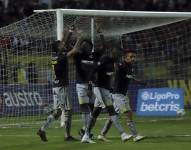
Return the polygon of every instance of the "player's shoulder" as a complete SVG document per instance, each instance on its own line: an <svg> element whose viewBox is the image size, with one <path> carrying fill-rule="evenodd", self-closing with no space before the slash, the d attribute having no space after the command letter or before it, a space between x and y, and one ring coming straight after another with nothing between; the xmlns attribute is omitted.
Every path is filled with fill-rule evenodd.
<svg viewBox="0 0 191 150"><path fill-rule="evenodd" d="M107 55L102 55L100 59L101 64L102 63L106 63L113 62L113 59Z"/></svg>
<svg viewBox="0 0 191 150"><path fill-rule="evenodd" d="M101 58L102 54L100 51L95 51L93 52L92 53L92 54L94 58L94 59L98 59Z"/></svg>
<svg viewBox="0 0 191 150"><path fill-rule="evenodd" d="M101 58L106 60L115 61L115 59L110 56L106 54L105 54L101 56Z"/></svg>
<svg viewBox="0 0 191 150"><path fill-rule="evenodd" d="M123 61L117 61L115 64L119 67L123 67L125 65Z"/></svg>
<svg viewBox="0 0 191 150"><path fill-rule="evenodd" d="M125 62L121 61L117 63L116 64L116 65L119 71L120 70L123 71L121 70L126 70L127 68L127 64Z"/></svg>
<svg viewBox="0 0 191 150"><path fill-rule="evenodd" d="M100 57L100 61L106 60L108 57L107 55L103 55Z"/></svg>
<svg viewBox="0 0 191 150"><path fill-rule="evenodd" d="M92 55L85 52L77 52L75 56L75 58L80 60L83 59L87 60L90 59L91 56Z"/></svg>

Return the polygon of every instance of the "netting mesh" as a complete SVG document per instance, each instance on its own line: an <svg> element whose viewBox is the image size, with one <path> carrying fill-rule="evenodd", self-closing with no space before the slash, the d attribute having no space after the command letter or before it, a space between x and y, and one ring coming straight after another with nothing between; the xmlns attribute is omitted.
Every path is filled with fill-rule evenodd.
<svg viewBox="0 0 191 150"><path fill-rule="evenodd" d="M138 61L139 63L144 62L141 67L144 72L149 68L155 70L149 70L143 74L144 78L151 79L188 79L190 75L189 69L190 65L190 44L191 36L190 34L191 20L187 20L179 22L172 24L163 26L142 31L129 34L125 34L122 36L123 46L125 48L135 49L139 52L140 58ZM163 71L157 70L161 68L165 68Z"/></svg>
<svg viewBox="0 0 191 150"><path fill-rule="evenodd" d="M45 12L35 14L23 20L0 29L0 120L0 124L35 123L44 117L44 110L53 103L52 86L53 75L51 65L51 43L57 39L56 26L56 12ZM184 18L155 18L151 17L141 18L116 17L112 16L108 17L94 17L94 38L95 47L101 42L99 36L96 32L96 26L99 25L105 37L108 53L114 48L135 49L138 54L138 59L135 66L137 74L140 79L145 80L150 83L150 87L181 87L185 89L185 98L186 106L190 108L190 88L191 81L189 78L191 74L191 26L191 20ZM91 34L91 16L63 15L63 23L64 27L68 26L75 25L76 29L85 32L90 38ZM70 94L72 98L75 112L79 112L79 108L75 88L75 66L71 60L69 73L70 81ZM136 106L136 99L137 91L141 86L134 84L129 87L132 108L135 110Z"/></svg>
<svg viewBox="0 0 191 150"><path fill-rule="evenodd" d="M33 116L37 116L43 114L43 107L52 101L51 94L50 86L51 78L51 66L50 62L51 58L51 45L52 41L56 39L56 20L55 13L42 13L33 15L30 17L0 29L0 95L0 116L3 121L0 123L16 123L25 122L29 121L34 120ZM22 121L19 121L21 117Z"/></svg>

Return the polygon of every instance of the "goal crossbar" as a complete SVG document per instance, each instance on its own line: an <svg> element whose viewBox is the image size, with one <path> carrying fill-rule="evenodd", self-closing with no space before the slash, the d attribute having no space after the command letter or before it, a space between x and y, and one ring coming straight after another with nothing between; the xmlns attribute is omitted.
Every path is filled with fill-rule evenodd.
<svg viewBox="0 0 191 150"><path fill-rule="evenodd" d="M34 10L34 12L38 12L38 13L42 12L59 11L64 15L74 15L81 16L79 15L88 16L116 16L133 17L156 17L165 18L169 17L176 18L191 18L191 12L163 12L145 11L122 11L104 10L94 10L72 9L50 9L46 10Z"/></svg>

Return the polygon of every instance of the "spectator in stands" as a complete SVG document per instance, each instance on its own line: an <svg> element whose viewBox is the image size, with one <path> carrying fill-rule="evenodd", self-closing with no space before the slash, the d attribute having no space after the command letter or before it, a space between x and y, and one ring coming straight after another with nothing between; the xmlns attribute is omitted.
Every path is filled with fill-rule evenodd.
<svg viewBox="0 0 191 150"><path fill-rule="evenodd" d="M17 71L18 83L21 84L26 84L27 82L26 72L25 68L24 63L20 62L18 62Z"/></svg>
<svg viewBox="0 0 191 150"><path fill-rule="evenodd" d="M33 14L33 12L35 9L39 9L40 8L39 4L39 0L30 0L29 2L25 4L23 11L23 12L25 16L29 16Z"/></svg>

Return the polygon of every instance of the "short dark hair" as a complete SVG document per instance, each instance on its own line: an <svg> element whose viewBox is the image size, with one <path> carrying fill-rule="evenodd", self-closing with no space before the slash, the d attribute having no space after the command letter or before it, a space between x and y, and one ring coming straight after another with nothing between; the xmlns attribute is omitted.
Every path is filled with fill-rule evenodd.
<svg viewBox="0 0 191 150"><path fill-rule="evenodd" d="M81 42L81 44L84 43L89 45L90 46L89 49L86 49L81 45L80 49L83 51L91 51L93 47L93 44L91 40L89 39L83 39Z"/></svg>
<svg viewBox="0 0 191 150"><path fill-rule="evenodd" d="M132 53L136 54L138 53L134 50L129 49L125 49L123 50L125 54Z"/></svg>
<svg viewBox="0 0 191 150"><path fill-rule="evenodd" d="M84 42L88 43L92 48L93 46L93 44L91 40L89 39L84 39L83 38L82 43Z"/></svg>

